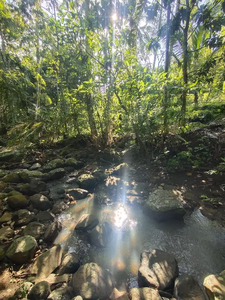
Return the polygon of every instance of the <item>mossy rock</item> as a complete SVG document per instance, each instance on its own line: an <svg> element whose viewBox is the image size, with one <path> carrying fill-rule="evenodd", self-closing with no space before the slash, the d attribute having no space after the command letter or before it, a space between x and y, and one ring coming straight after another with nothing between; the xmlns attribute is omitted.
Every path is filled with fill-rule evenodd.
<svg viewBox="0 0 225 300"><path fill-rule="evenodd" d="M1 181L0 182L0 192L1 192L6 188L7 184L5 182Z"/></svg>
<svg viewBox="0 0 225 300"><path fill-rule="evenodd" d="M19 151L17 150L10 150L2 152L0 154L0 161L4 162L5 161L16 161L20 159L22 155L23 154Z"/></svg>
<svg viewBox="0 0 225 300"><path fill-rule="evenodd" d="M18 173L11 173L6 175L2 178L2 180L3 182L8 183L19 183L21 181L20 177Z"/></svg>
<svg viewBox="0 0 225 300"><path fill-rule="evenodd" d="M13 209L23 208L27 206L28 206L28 201L26 197L22 194L21 193L16 191L13 191L8 194L7 202L10 208Z"/></svg>

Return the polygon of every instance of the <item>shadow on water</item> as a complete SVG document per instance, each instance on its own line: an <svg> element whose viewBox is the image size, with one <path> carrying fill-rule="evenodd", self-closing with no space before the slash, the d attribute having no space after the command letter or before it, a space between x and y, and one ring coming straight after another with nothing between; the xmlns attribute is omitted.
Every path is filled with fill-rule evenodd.
<svg viewBox="0 0 225 300"><path fill-rule="evenodd" d="M199 210L195 210L192 214L185 217L183 221L169 221L161 223L157 223L145 214L143 214L142 207L137 205L133 206L126 206L124 203L124 213L120 203L101 207L97 206L93 196L80 201L75 205L71 206L69 210L61 214L59 218L63 226L63 230L55 242L64 245L66 251L78 253L82 263L94 261L101 266L110 270L114 275L117 281L121 283L121 287L129 281L130 286L136 286L138 269L140 261L140 254L145 250L152 250L156 248L166 251L174 255L178 261L179 269L181 274L186 273L194 275L201 283L205 276L211 273L217 273L225 269L225 241L224 237L225 229L203 216ZM74 229L80 217L85 213L89 213L97 215L100 222L109 222L113 229L108 244L107 248L98 248L88 244L85 233L77 233ZM120 226L116 226L116 217L118 213L124 219Z"/></svg>

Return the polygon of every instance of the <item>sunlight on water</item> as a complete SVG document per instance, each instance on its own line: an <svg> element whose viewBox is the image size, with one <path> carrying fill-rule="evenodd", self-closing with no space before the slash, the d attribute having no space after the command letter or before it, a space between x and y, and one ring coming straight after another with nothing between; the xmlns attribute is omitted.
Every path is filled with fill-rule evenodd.
<svg viewBox="0 0 225 300"><path fill-rule="evenodd" d="M119 208L115 211L114 224L117 228L121 228L124 224L125 222L128 218L128 214L124 206L119 206Z"/></svg>

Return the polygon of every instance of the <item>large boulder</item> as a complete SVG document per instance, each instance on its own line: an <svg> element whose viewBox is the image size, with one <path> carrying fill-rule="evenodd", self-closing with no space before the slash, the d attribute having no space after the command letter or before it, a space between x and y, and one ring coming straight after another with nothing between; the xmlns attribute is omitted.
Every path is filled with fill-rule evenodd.
<svg viewBox="0 0 225 300"><path fill-rule="evenodd" d="M195 280L193 276L189 275L181 275L183 276L179 276L175 281L174 291L174 295L177 299L182 300L205 300L205 297L203 292L197 281Z"/></svg>
<svg viewBox="0 0 225 300"><path fill-rule="evenodd" d="M51 292L49 283L45 281L42 281L33 286L28 295L27 299L32 300L43 300L47 299Z"/></svg>
<svg viewBox="0 0 225 300"><path fill-rule="evenodd" d="M100 299L104 300L108 298L112 292L114 286L112 277L108 270L103 269L95 263L87 263L79 268L77 272L73 275L72 284L74 291L75 295L80 295L84 299L88 299L95 300Z"/></svg>
<svg viewBox="0 0 225 300"><path fill-rule="evenodd" d="M178 219L182 218L185 214L184 204L174 190L164 190L164 189L160 187L150 194L144 206L144 212L148 214L153 218L159 221L161 221L171 219Z"/></svg>
<svg viewBox="0 0 225 300"><path fill-rule="evenodd" d="M108 243L110 236L110 234L112 230L111 225L107 222L102 223L104 224L100 224L95 227L89 234L89 241L91 245L94 245L98 247L106 247Z"/></svg>
<svg viewBox="0 0 225 300"><path fill-rule="evenodd" d="M209 299L212 300L221 300L225 299L225 270L218 275L209 275L205 278L203 283L204 287Z"/></svg>
<svg viewBox="0 0 225 300"><path fill-rule="evenodd" d="M7 198L7 202L10 208L15 210L18 209L23 208L28 206L28 201L26 197L22 194L21 193L16 191L13 191L9 193Z"/></svg>
<svg viewBox="0 0 225 300"><path fill-rule="evenodd" d="M44 234L45 230L45 225L41 223L37 222L32 222L30 223L25 227L23 231L23 235L28 235L32 236L36 239L38 239Z"/></svg>
<svg viewBox="0 0 225 300"><path fill-rule="evenodd" d="M65 169L61 168L57 168L57 169L52 170L47 174L44 176L44 180L47 181L55 180L60 179L65 176L66 172Z"/></svg>
<svg viewBox="0 0 225 300"><path fill-rule="evenodd" d="M80 266L80 262L78 257L76 253L67 253L63 258L60 267L59 271L59 275L68 274L72 274L76 272Z"/></svg>
<svg viewBox="0 0 225 300"><path fill-rule="evenodd" d="M157 289L150 288L144 287L146 288L132 288L129 293L130 299L133 300L162 300L162 299Z"/></svg>
<svg viewBox="0 0 225 300"><path fill-rule="evenodd" d="M48 198L45 196L40 194L36 194L32 196L31 195L30 200L33 206L34 207L39 210L43 210L44 211L50 209L52 205Z"/></svg>
<svg viewBox="0 0 225 300"><path fill-rule="evenodd" d="M13 262L17 264L22 264L26 263L34 257L36 251L37 245L36 239L31 236L27 235L25 235L14 240L7 251L6 256Z"/></svg>
<svg viewBox="0 0 225 300"><path fill-rule="evenodd" d="M176 259L170 254L158 249L156 249L151 252L143 252L141 255L141 264L138 271L138 282L140 287L153 287L158 289L163 290L173 285L175 279L178 275L178 267Z"/></svg>
<svg viewBox="0 0 225 300"><path fill-rule="evenodd" d="M62 255L62 250L60 245L58 245L53 247L49 250L40 255L35 261L32 271L36 275L35 282L39 282L43 280L49 276L61 263Z"/></svg>

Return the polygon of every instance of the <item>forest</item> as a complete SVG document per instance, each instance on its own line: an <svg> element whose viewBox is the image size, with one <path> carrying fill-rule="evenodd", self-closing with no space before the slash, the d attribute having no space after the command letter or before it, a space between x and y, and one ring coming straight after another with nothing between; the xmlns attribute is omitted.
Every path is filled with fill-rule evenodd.
<svg viewBox="0 0 225 300"><path fill-rule="evenodd" d="M225 14L225 2L218 0L203 1L187 0L84 0L42 0L0 0L0 132L7 135L8 144L14 144L32 142L39 143L50 142L73 136L88 136L96 143L104 147L112 144L116 139L131 135L140 148L144 148L146 143L153 141L157 135L186 132L213 120L224 112L225 88Z"/></svg>

